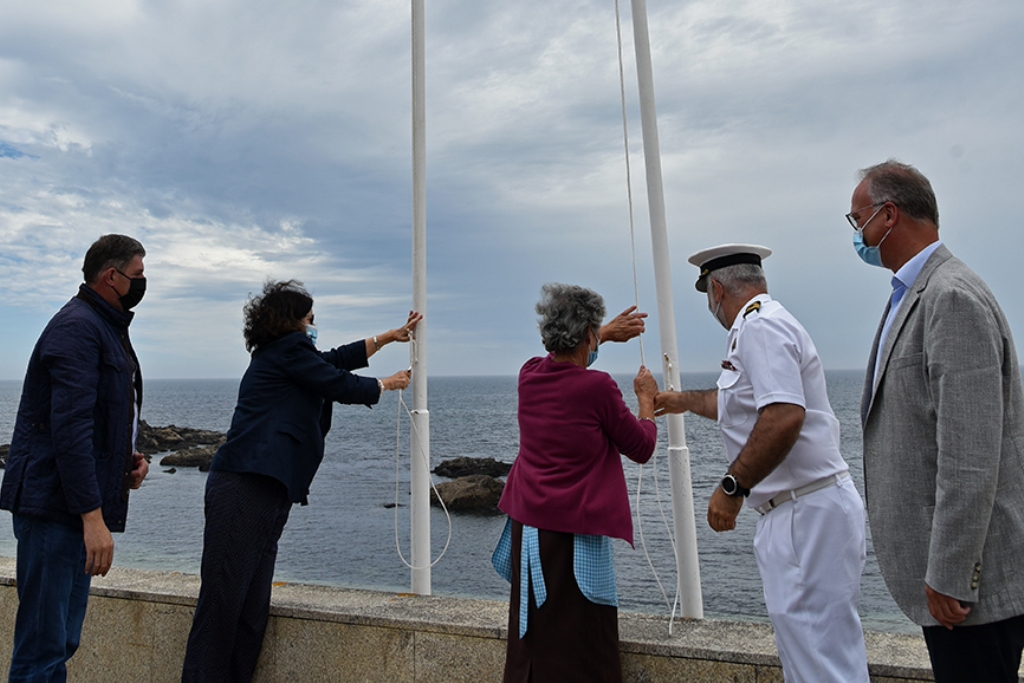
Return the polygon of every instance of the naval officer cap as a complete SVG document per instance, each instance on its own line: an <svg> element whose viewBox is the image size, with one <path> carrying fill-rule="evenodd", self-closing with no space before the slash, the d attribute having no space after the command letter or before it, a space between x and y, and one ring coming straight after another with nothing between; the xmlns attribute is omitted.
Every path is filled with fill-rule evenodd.
<svg viewBox="0 0 1024 683"><path fill-rule="evenodd" d="M695 284L695 288L701 292L707 292L707 277L711 272L728 266L740 264L751 264L760 266L763 259L768 257L772 252L766 247L758 245L742 244L724 244L699 251L688 258L688 262L700 268L700 274Z"/></svg>

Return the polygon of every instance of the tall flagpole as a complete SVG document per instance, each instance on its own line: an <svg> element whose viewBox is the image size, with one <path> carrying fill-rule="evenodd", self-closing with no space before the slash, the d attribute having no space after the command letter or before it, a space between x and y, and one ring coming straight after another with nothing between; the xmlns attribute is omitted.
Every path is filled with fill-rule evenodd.
<svg viewBox="0 0 1024 683"><path fill-rule="evenodd" d="M426 185L424 7L423 0L412 0L413 206L413 308L425 317L416 326L414 343L410 345L412 376L413 408L412 412L410 477L411 481L411 589L414 594L431 595L430 540L430 509L429 504L430 466L429 412L427 408L427 333L428 329L426 287Z"/></svg>
<svg viewBox="0 0 1024 683"><path fill-rule="evenodd" d="M672 286L653 80L653 76L646 7L646 0L631 0L640 102L643 143L658 307L659 325L664 380L667 389L680 390L680 379L672 294ZM683 415L667 415L669 443L668 453L674 527L678 589L682 617L702 618L703 614L689 454L686 442Z"/></svg>

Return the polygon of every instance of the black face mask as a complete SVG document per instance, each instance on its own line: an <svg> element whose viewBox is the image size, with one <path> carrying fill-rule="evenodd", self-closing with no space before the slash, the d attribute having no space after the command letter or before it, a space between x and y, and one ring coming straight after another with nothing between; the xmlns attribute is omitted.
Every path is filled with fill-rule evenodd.
<svg viewBox="0 0 1024 683"><path fill-rule="evenodd" d="M146 291L147 282L145 277L129 278L130 283L129 291L124 295L119 297L119 302L125 311L131 310L142 300ZM121 273L125 278L129 277Z"/></svg>

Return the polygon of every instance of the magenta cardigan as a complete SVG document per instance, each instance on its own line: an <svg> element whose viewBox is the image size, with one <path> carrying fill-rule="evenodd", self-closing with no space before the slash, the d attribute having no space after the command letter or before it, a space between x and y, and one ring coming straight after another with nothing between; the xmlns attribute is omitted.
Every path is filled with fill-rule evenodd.
<svg viewBox="0 0 1024 683"><path fill-rule="evenodd" d="M520 523L545 530L615 537L633 543L632 521L620 452L638 463L648 462L656 446L657 429L653 421L636 419L629 410L616 383L607 373L586 369L569 362L556 362L550 356L530 359L520 370L518 415L520 434L520 447L499 504L500 509Z"/></svg>

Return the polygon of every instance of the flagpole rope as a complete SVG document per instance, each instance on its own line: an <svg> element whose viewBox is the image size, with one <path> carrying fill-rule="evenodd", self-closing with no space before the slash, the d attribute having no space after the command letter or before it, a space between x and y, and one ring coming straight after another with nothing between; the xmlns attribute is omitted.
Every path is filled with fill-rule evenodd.
<svg viewBox="0 0 1024 683"><path fill-rule="evenodd" d="M615 0L615 18L621 110L629 220L634 299L636 310L640 310L636 255L634 211L631 176L624 70L619 0ZM670 602L661 580L651 558L646 544L641 513L641 496L644 465L640 464L638 469L635 505L638 533L647 563L670 612L669 632L671 636L676 608L680 598L678 580L674 599ZM676 550L676 539L667 518L660 495L660 491L657 464L658 460L657 447L650 463L654 473L655 498L672 547ZM643 334L638 336L641 364L646 366L643 345Z"/></svg>

